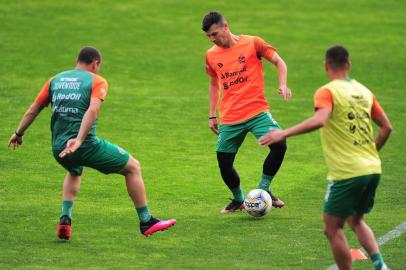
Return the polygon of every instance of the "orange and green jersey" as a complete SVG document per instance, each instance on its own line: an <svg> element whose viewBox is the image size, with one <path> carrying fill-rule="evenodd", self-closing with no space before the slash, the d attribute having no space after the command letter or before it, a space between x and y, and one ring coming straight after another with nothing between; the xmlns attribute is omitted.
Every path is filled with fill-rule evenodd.
<svg viewBox="0 0 406 270"><path fill-rule="evenodd" d="M219 107L220 120L222 124L232 124L242 122L255 116L260 113L269 111L269 105L264 94L264 78L261 57L270 60L274 54L276 50L259 37L243 35L241 35L237 43L232 48L223 48L215 45L206 52L206 73L213 77L217 77L220 83L221 92L220 109Z"/></svg>
<svg viewBox="0 0 406 270"><path fill-rule="evenodd" d="M52 114L51 122L52 140L52 145L53 149L64 149L68 140L77 136L80 128L83 117L89 106L91 97L95 97L104 100L108 90L108 85L105 79L98 75L82 69L75 69L60 73L48 80L42 88L35 101L38 104L45 107L51 102ZM85 145L93 142L97 139L96 134L96 120L91 129L87 135L83 144Z"/></svg>
<svg viewBox="0 0 406 270"><path fill-rule="evenodd" d="M353 79L338 79L330 82L316 91L314 99L315 109L325 108L331 111L330 117L326 125L321 130L321 141L325 158L328 168L327 180L342 180L358 176L381 173L381 162L375 144L372 125L372 120L382 115L383 110L370 90L355 80Z"/></svg>

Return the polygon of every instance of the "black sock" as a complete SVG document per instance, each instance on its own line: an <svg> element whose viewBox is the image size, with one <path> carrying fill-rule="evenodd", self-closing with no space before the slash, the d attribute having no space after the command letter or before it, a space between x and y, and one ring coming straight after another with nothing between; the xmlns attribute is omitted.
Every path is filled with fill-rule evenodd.
<svg viewBox="0 0 406 270"><path fill-rule="evenodd" d="M270 152L266 158L263 164L263 174L269 176L275 176L278 171L280 168L283 161L286 150L287 149L286 140L276 143L274 143L269 146L270 150Z"/></svg>
<svg viewBox="0 0 406 270"><path fill-rule="evenodd" d="M241 201L244 199L242 194L243 194L240 187L240 180L239 176L237 172L233 166L234 158L235 160L236 153L217 152L217 158L222 178L224 182L232 192L235 200Z"/></svg>

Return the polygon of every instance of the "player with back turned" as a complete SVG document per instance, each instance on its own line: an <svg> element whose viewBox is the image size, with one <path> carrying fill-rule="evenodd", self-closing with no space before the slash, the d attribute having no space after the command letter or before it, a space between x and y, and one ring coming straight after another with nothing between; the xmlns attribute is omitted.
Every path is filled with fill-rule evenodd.
<svg viewBox="0 0 406 270"><path fill-rule="evenodd" d="M349 70L351 66L347 49L341 46L333 46L327 50L325 58L325 68L330 82L317 90L314 99L315 114L301 123L283 131L277 130L272 130L260 139L259 143L265 146L283 140L288 137L312 131L321 128L320 133L323 150L328 169L327 179L329 180L324 202L324 230L330 244L336 262L340 270L349 270L352 266L352 259L343 228L346 222L356 234L360 243L370 256L376 270L384 270L388 269L379 250L378 244L372 231L364 219L364 214L369 213L373 207L376 190L379 184L381 175L381 163L378 152L384 145L392 130L391 123L371 91L355 80L349 77ZM379 126L377 137L373 137L372 121Z"/></svg>
<svg viewBox="0 0 406 270"><path fill-rule="evenodd" d="M61 239L69 239L71 235L72 207L80 186L83 167L90 167L106 174L115 173L122 174L125 178L128 192L134 204L140 220L140 232L146 236L174 225L177 221L173 220L162 221L152 216L149 211L141 171L140 162L131 156L128 152L117 146L96 136L96 121L102 103L105 99L108 89L107 81L97 74L101 65L101 55L95 47L83 47L78 55L76 67L77 68L59 73L47 81L34 101L22 118L19 125L9 141L9 145L15 149L22 144L24 132L37 117L43 108L51 104L52 112L51 124L52 138L52 151L57 162L67 170L63 187L63 196L62 211L56 235Z"/></svg>

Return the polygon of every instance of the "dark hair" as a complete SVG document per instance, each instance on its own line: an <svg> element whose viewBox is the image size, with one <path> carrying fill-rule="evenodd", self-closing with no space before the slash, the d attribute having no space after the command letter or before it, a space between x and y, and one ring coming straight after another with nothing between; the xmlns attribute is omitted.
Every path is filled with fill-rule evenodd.
<svg viewBox="0 0 406 270"><path fill-rule="evenodd" d="M348 50L344 47L340 45L336 45L331 47L326 51L325 60L326 62L330 64L334 67L337 68L341 68L346 66L349 62L349 54Z"/></svg>
<svg viewBox="0 0 406 270"><path fill-rule="evenodd" d="M101 55L97 48L89 46L86 46L81 49L78 56L77 61L82 63L89 64L93 62L95 60L99 62L101 61Z"/></svg>
<svg viewBox="0 0 406 270"><path fill-rule="evenodd" d="M214 11L211 12L210 12L203 18L202 25L202 30L206 32L208 31L213 24L221 24L224 22L224 18L223 15L218 12Z"/></svg>

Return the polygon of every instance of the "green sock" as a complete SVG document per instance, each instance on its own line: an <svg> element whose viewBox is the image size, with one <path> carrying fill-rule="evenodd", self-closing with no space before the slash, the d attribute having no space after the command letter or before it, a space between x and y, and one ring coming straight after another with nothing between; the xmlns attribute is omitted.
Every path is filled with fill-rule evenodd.
<svg viewBox="0 0 406 270"><path fill-rule="evenodd" d="M242 191L240 187L240 186L237 187L231 190L233 195L233 199L237 201L242 202L244 201L244 196Z"/></svg>
<svg viewBox="0 0 406 270"><path fill-rule="evenodd" d="M148 207L146 204L145 206L136 208L136 211L138 215L139 219L141 223L145 223L149 221L151 219L151 215L148 209Z"/></svg>
<svg viewBox="0 0 406 270"><path fill-rule="evenodd" d="M384 262L383 258L380 252L378 252L376 253L371 255L371 259L374 265L374 269L377 270L381 270L382 266L383 268Z"/></svg>
<svg viewBox="0 0 406 270"><path fill-rule="evenodd" d="M73 201L65 201L64 199L62 206L62 212L60 216L61 217L65 215L66 215L70 218L72 218L72 213Z"/></svg>
<svg viewBox="0 0 406 270"><path fill-rule="evenodd" d="M264 174L263 173L260 181L257 187L259 189L266 190L264 191L269 191L270 187L270 185L274 177L275 176L269 176Z"/></svg>

